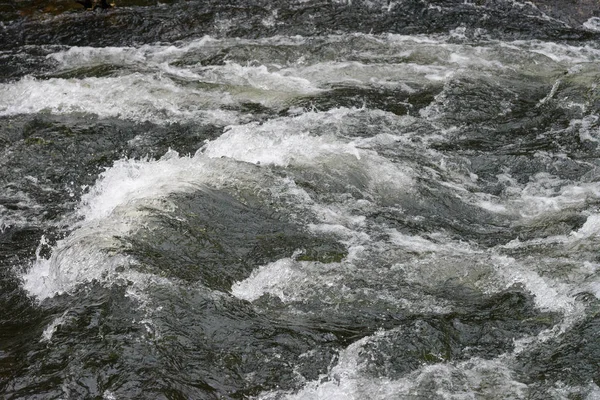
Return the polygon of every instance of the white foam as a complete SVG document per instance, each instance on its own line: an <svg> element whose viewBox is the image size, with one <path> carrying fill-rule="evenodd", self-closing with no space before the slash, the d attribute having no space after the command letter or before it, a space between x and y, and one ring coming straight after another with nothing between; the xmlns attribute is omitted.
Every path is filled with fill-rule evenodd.
<svg viewBox="0 0 600 400"><path fill-rule="evenodd" d="M506 283L506 288L518 283L523 286L533 295L536 306L543 311L550 311L561 312L566 318L564 323L569 324L578 319L582 314L584 310L583 305L578 303L574 297L578 289L567 283L542 276L527 265L522 265L513 258L505 256L493 256L494 267L499 277Z"/></svg>
<svg viewBox="0 0 600 400"><path fill-rule="evenodd" d="M207 145L203 151L210 157L229 157L237 160L260 164L287 166L293 163L308 163L325 155L341 155L348 154L359 160L361 156L360 151L350 143L344 143L331 136L316 136L302 130L302 126L286 126L280 123L282 120L270 121L264 124L251 124L232 127L219 138Z"/></svg>
<svg viewBox="0 0 600 400"><path fill-rule="evenodd" d="M561 63L567 63L571 64L582 63L596 62L600 60L600 49L589 44L578 46L564 44L546 41L532 40L530 41L517 41L506 43L500 42L499 45L505 47L514 46L520 50L542 55L553 61Z"/></svg>
<svg viewBox="0 0 600 400"><path fill-rule="evenodd" d="M284 302L296 301L301 293L296 289L310 279L309 271L302 267L303 263L290 258L285 258L260 267L252 272L251 276L242 281L236 283L232 286L231 291L233 295L241 299L252 301L256 300L267 293L277 297Z"/></svg>
<svg viewBox="0 0 600 400"><path fill-rule="evenodd" d="M356 212L367 213L379 204L381 200L358 202L346 197L334 204L307 203L321 222L308 225L313 232L333 234L348 246L349 253L344 262L332 270L313 263L301 263L291 259L281 260L261 267L246 280L236 283L232 289L234 295L252 302L267 292L285 302L294 303L310 298L327 299L340 302L357 301L361 290L365 293L369 291L369 282L388 282L396 282L400 280L437 290L450 280L489 294L499 292L515 284L520 284L533 294L537 307L546 311L556 311L572 316L571 322L579 316L582 310L575 297L582 287L579 281L564 281L543 275L543 268L538 271L519 261L480 250L464 243L456 243L441 235L432 235L428 238L406 235L392 229L367 225L364 217ZM297 133L292 129L282 129L287 135L305 139L313 146L304 150L301 143L296 143L291 150L286 148L278 129L265 123L266 127L255 125L252 130L234 130L221 145L218 140L207 146L206 153L214 157L224 155L255 163L286 166L300 165L304 168L322 164L322 156L327 155L339 161L339 155L345 148L339 137L329 137L340 149L332 153L329 149L318 151L322 146L302 130ZM538 204L530 205L532 211L529 215L560 210L572 203L580 205L590 193L583 195L577 187L563 188L563 199L555 200L556 188L566 183L541 173L529 186L515 190L519 205L524 197L530 204L533 193L541 195ZM379 293L373 293L371 301L382 301L392 307L404 307L413 310L415 305L428 300L427 308L444 308L445 304L435 299L416 298L396 289L393 284L388 285L379 283ZM296 127L302 121L317 117L309 113L300 117L277 121L277 127ZM491 211L506 213L515 212L510 201L504 204L481 204ZM579 234L595 234L599 228L592 217ZM359 164L353 166L354 170L370 157L364 148L351 147L359 152L360 158L352 157ZM365 230L386 232L389 238L387 242L382 242L380 236L375 243ZM371 168L374 174L386 170L384 162L370 162L362 168ZM394 263L393 271L377 266L386 263L388 259ZM328 281L337 282L337 290L327 285ZM505 182L517 184L509 177L501 177ZM587 288L594 294L597 289L588 283ZM382 137L371 144L391 139ZM239 146L231 147L224 145L239 142ZM253 150L262 143L267 146ZM465 189L459 184L455 190ZM406 256L416 254L411 260ZM346 121L351 114L345 113Z"/></svg>
<svg viewBox="0 0 600 400"><path fill-rule="evenodd" d="M550 63L598 62L598 49L517 41L499 50L492 45L468 46L453 44L440 38L358 35L374 47L354 50L350 45L358 37L277 38L255 41L203 39L199 42L174 46L149 45L138 48L75 48L49 56L66 68L105 64L124 65L138 72L101 78L35 80L31 78L0 85L0 115L49 111L54 113L89 112L103 116L162 122L202 119L230 125L222 136L208 144L193 157L181 157L171 152L160 160L120 160L107 170L83 198L78 211L81 221L69 236L57 243L49 260L39 259L24 277L26 290L41 299L74 289L89 281L109 282L128 273L133 261L124 256L118 237L127 237L145 222L145 207L169 211L169 194L202 190L205 185L218 189L249 190L285 204L287 210L313 233L332 235L345 243L349 254L342 262L328 264L285 258L263 266L232 287L233 295L251 302L268 293L288 304L317 298L326 308L367 299L390 307L439 311L448 305L440 300L403 292L393 285L399 279L437 289L449 279L492 294L517 282L533 293L538 308L566 313L578 312L573 281L560 283L538 270L528 270L519 260L503 259L441 236L415 237L369 222L365 216L384 205L401 214L402 196L415 195L416 176L427 175L464 200L493 213L530 218L567 209L579 209L599 198L600 188L596 182L571 184L548 174L538 174L526 186L507 176L498 178L508 184L504 197L494 197L472 192L478 178L444 167L445 157L410 143L409 138L423 139L423 132L403 133L419 118L401 118L379 111L340 108L324 112L293 110L296 115L242 125L236 113L216 115L212 110L246 101L278 106L295 97L317 94L339 85L397 88L410 94L415 86L448 81L457 73L506 70L545 59L545 52L553 52ZM241 43L265 46L283 44L296 47L290 61L274 59L266 65L230 61L223 65L204 66L170 62L198 50L232 48ZM305 48L309 39L351 50L359 61L310 57ZM295 184L295 171L308 173L324 193L315 196ZM418 154L440 170L407 157L387 158L381 150L393 147ZM599 222L590 217L585 225L571 236L573 240L596 236ZM583 140L596 137L589 130L597 120L586 119L574 124ZM599 286L588 282L584 287L597 295ZM277 179L269 174L285 169L285 177ZM321 386L325 393L337 394L335 387ZM558 83L545 100L557 95ZM380 58L368 64L370 52ZM359 378L347 382L369 385ZM366 138L355 135L366 132L374 134ZM385 62L387 57L397 57L393 63Z"/></svg>
<svg viewBox="0 0 600 400"><path fill-rule="evenodd" d="M541 106L550 100L554 97L561 83L561 79L558 79L553 85L550 91L547 96L540 100L536 106L537 107Z"/></svg>
<svg viewBox="0 0 600 400"><path fill-rule="evenodd" d="M600 400L600 388L596 383L592 382L589 385L588 394L587 392L585 400Z"/></svg>
<svg viewBox="0 0 600 400"><path fill-rule="evenodd" d="M220 51L248 45L259 46L265 49L272 47L286 47L298 54L298 59L302 59L308 45L314 42L326 46L333 46L338 50L335 55L326 52L320 53L316 68L335 78L335 71L341 69L347 71L355 69L351 76L361 70L371 72L371 76L378 76L377 70L382 68L403 69L410 75L412 69L426 66L409 63L387 67L383 64L370 66L354 62L345 62L342 56L348 49L353 54L372 61L404 54L407 58L413 56L428 64L428 68L442 68L440 64L458 64L462 66L481 67L497 70L510 67L525 60L524 56L529 51L549 57L556 61L589 62L600 56L600 50L591 46L574 46L533 40L529 41L499 42L491 41L474 46L453 43L457 35L464 37L464 29L459 28L446 35L399 35L395 34L377 35L368 34L332 35L310 38L299 36L290 37L280 36L258 39L217 39L206 36L199 39L167 45L158 43L137 47L107 47L103 48L75 47L50 54L48 58L57 61L62 68L107 64L131 66L144 70L155 69L199 52L203 54L216 54ZM284 63L286 59L278 59L279 52L272 52L272 66ZM518 50L505 57L498 53L497 46L505 49ZM592 18L588 22L588 29L592 29L597 19ZM363 47L355 45L357 40L365 42L369 45ZM336 63L328 64L327 60L332 61L331 57L335 57ZM365 82L369 79L358 79Z"/></svg>
<svg viewBox="0 0 600 400"><path fill-rule="evenodd" d="M525 54L543 54L558 62L582 63L600 61L600 50L589 46L571 46L534 41L524 41L502 44L505 53L498 50L497 42L474 47L447 42L447 38L418 36L412 37L356 34L351 36L334 35L310 39L299 37L276 37L257 40L204 38L174 45L155 44L138 47L108 47L104 48L76 47L50 54L48 58L54 60L63 69L108 65L125 66L124 70L117 70L110 76L98 78L36 80L27 76L19 82L0 84L0 116L46 111L56 113L85 112L103 116L163 122L210 118L205 112L240 102L256 102L269 106L281 106L294 97L317 94L332 87L342 85L395 88L411 93L416 85L428 85L432 82L445 82L458 72L511 70L525 63L544 69L544 63L531 62ZM274 60L263 60L263 64L231 60L222 65L203 66L193 61L196 53L217 53L226 49L234 49L240 45L261 46ZM356 58L383 62L366 62L335 57L325 51L316 56L309 54L311 40L352 52L338 51L339 54L355 54ZM286 45L296 57L278 59L278 52L269 48ZM371 46L355 48L356 39L368 42ZM224 123L236 123L236 115L230 112ZM398 54L405 54L406 62L397 62Z"/></svg>
<svg viewBox="0 0 600 400"><path fill-rule="evenodd" d="M598 126L598 122L600 118L598 115L588 115L583 118L570 121L570 128L578 131L581 142L588 140L594 142L600 142L600 126Z"/></svg>
<svg viewBox="0 0 600 400"><path fill-rule="evenodd" d="M583 23L583 26L588 29L594 31L600 31L600 18L598 17L592 17L587 20L587 21Z"/></svg>
<svg viewBox="0 0 600 400"><path fill-rule="evenodd" d="M401 195L411 191L414 184L412 178L413 171L411 165L395 163L379 155L374 150L360 149L351 141L336 133L336 128L344 124L344 119L351 118L355 110L345 109L335 109L325 113L308 112L299 116L273 119L262 124L254 123L231 127L220 137L206 145L203 150L204 154L210 157L227 157L256 164L286 167L293 166L301 166L305 168L316 168L321 170L322 179L345 182L349 186L354 186L361 190L366 190L372 195L384 197ZM322 134L311 133L325 130Z"/></svg>
<svg viewBox="0 0 600 400"><path fill-rule="evenodd" d="M165 123L192 120L205 120L221 124L234 124L240 121L237 113L223 111L221 107L246 102L257 102L268 106L279 105L288 99L298 96L319 93L320 89L301 76L295 76L296 69L269 68L265 66L244 66L234 63L218 66L194 68L179 68L165 63L148 70L115 76L61 79L55 78L42 80L26 77L17 82L0 84L0 115L12 115L28 113L49 112L58 114L79 112L96 114L102 117L116 117L140 121L151 121L157 123ZM182 78L176 82L173 78ZM219 113L221 118L215 118Z"/></svg>
<svg viewBox="0 0 600 400"><path fill-rule="evenodd" d="M186 120L198 120L221 124L235 123L239 120L236 113L219 113L225 120L214 120L215 113L210 111L220 105L231 104L233 101L227 93L205 91L179 86L170 79L159 75L134 74L117 77L73 79L61 79L55 78L42 80L26 77L17 82L0 84L0 115L10 115L47 112L60 114L67 113L90 113L105 117L116 117L140 121L150 121L158 123L165 123Z"/></svg>
<svg viewBox="0 0 600 400"><path fill-rule="evenodd" d="M580 239L589 238L594 236L596 237L600 236L600 214L594 214L589 216L588 217L585 223L576 231L572 232L571 236L576 239Z"/></svg>
<svg viewBox="0 0 600 400"><path fill-rule="evenodd" d="M508 209L505 204L500 204L496 201L494 201L486 199L487 200L480 200L475 202L476 205L485 210L489 211L493 213L501 214L505 214L508 213Z"/></svg>
<svg viewBox="0 0 600 400"><path fill-rule="evenodd" d="M57 317L46 327L42 333L42 337L39 342L50 342L54 334L58 329L62 325L67 321L67 310L61 316Z"/></svg>
<svg viewBox="0 0 600 400"><path fill-rule="evenodd" d="M125 268L130 264L127 257L109 253L110 249L118 248L118 243L108 235L123 233L116 230L110 230L102 236L101 232L95 231L85 234L92 229L85 227L77 230L67 238L59 241L53 249L53 253L49 259L38 258L33 264L27 273L23 275L23 287L31 295L40 300L60 294L72 291L80 284L94 281L103 282L110 280L119 267Z"/></svg>
<svg viewBox="0 0 600 400"><path fill-rule="evenodd" d="M118 400L118 399L114 393L108 390L105 390L103 393L103 400Z"/></svg>
<svg viewBox="0 0 600 400"><path fill-rule="evenodd" d="M591 381L586 385L576 386L570 386L561 381L554 382L554 386L549 388L548 392L552 397L554 399L565 399L580 398L586 400L600 400L600 387L595 382Z"/></svg>
<svg viewBox="0 0 600 400"><path fill-rule="evenodd" d="M159 160L120 160L102 174L98 181L82 199L78 212L81 221L75 225L72 234L57 242L49 259L38 258L27 273L23 277L25 289L40 300L62 293L72 291L80 284L95 281L103 282L110 281L119 270L127 270L131 265L131 260L122 254L123 245L118 238L127 236L144 222L144 218L149 209L169 210L170 202L163 200L171 193L198 190L207 174L201 173L206 169L201 158L180 157L174 152L170 152Z"/></svg>
<svg viewBox="0 0 600 400"><path fill-rule="evenodd" d="M566 181L548 173L543 172L534 175L527 184L521 185L505 175L498 176L498 180L508 184L504 191L507 198L505 205L509 210L516 212L522 217L528 219L537 218L544 214L573 209L577 210L585 207L590 201L594 201L600 197L600 184L596 182L580 182L574 183ZM539 153L537 157L544 158L546 155Z"/></svg>
<svg viewBox="0 0 600 400"><path fill-rule="evenodd" d="M138 47L89 47L85 46L81 47L74 46L65 51L61 51L49 54L47 58L55 60L61 67L65 69L84 66L91 66L104 64L122 66L137 66L146 68L177 59L191 52L201 50L209 50L213 47L218 47L219 41L209 36L204 37L187 42L182 42L174 45L148 44Z"/></svg>
<svg viewBox="0 0 600 400"><path fill-rule="evenodd" d="M253 302L265 294L276 297L293 308L306 301L319 303L321 312L367 301L373 307L389 310L406 310L438 312L450 311L446 301L418 291L406 291L400 282L411 282L423 286L431 286L435 291L449 279L459 278L464 284L474 286L487 274L494 282L493 268L486 262L477 262L478 253L465 244L452 242L442 235L431 234L440 244L417 236L409 236L388 228L377 226L376 230L387 232L390 241L382 242L380 236L375 242L366 231L367 227L364 218L348 215L351 207L339 205L328 214L318 210L328 206L312 204L317 216L324 221L320 224L310 224L309 229L317 234L334 235L347 246L347 255L341 262L326 264L318 262L299 261L293 258L286 258L258 267L248 278L234 284L231 289L233 296ZM503 285L497 285L497 290L505 289ZM395 263L390 267L388 263Z"/></svg>
<svg viewBox="0 0 600 400"><path fill-rule="evenodd" d="M146 199L159 199L171 193L180 192L187 192L199 190L204 182L202 178L206 164L202 158L179 157L178 153L171 150L158 160L148 160L122 159L115 162L113 167L100 174L98 181L87 193L82 196L82 205L78 212L87 221L101 220L110 216L117 207L124 206Z"/></svg>
<svg viewBox="0 0 600 400"><path fill-rule="evenodd" d="M275 66L268 67L264 65L256 66L243 66L239 64L231 62L227 62L224 66L218 66L204 67L196 70L197 76L202 82L217 83L223 85L227 85L243 87L251 87L263 91L273 91L278 92L278 96L290 97L300 95L315 94L322 91L310 81L301 76L296 68L278 68Z"/></svg>
<svg viewBox="0 0 600 400"><path fill-rule="evenodd" d="M271 176L269 171L231 159L218 157L210 158L199 151L194 157L180 157L175 151L170 151L158 160L143 160L125 159L116 161L113 166L102 173L94 186L83 196L77 211L80 221L74 225L71 234L57 243L49 259L38 258L27 273L23 276L24 288L31 294L40 299L75 290L80 284L96 281L109 283L131 267L133 260L123 254L123 243L117 238L126 237L145 224L147 214L152 210L169 211L173 206L168 199L169 194L200 191L207 187L234 192L248 190L260 196L260 190L272 200L280 201L289 205L286 209L302 208L305 202L311 202L310 198L289 179Z"/></svg>
<svg viewBox="0 0 600 400"><path fill-rule="evenodd" d="M450 311L445 301L423 293L407 290L400 284L407 275L405 266L389 266L384 264L385 252L395 254L393 249L387 248L380 243L349 244L359 239L369 239L354 233L348 243L348 254L339 262L323 263L315 261L300 261L295 257L282 259L259 267L247 278L234 284L230 291L235 297L252 302L267 294L277 298L288 306L290 310L297 310L304 303L316 303L320 306L310 313L326 315L331 312L339 313L341 309L352 308L364 303L379 309L404 311L441 313Z"/></svg>
<svg viewBox="0 0 600 400"><path fill-rule="evenodd" d="M407 88L409 93L415 90L406 85L416 81L425 85L429 81L441 81L450 77L455 73L452 69L442 65L425 65L413 63L405 63L397 64L391 63L379 64L375 63L367 64L355 61L338 62L324 62L311 65L297 71L298 75L303 77L323 88L334 86L357 86L362 87L377 86L384 82L387 88Z"/></svg>
<svg viewBox="0 0 600 400"><path fill-rule="evenodd" d="M454 242L449 238L441 234L431 234L430 237L438 239L435 242L426 238L418 236L404 234L394 229L385 229L385 231L389 236L389 241L394 245L402 247L411 252L426 253L442 253L472 255L478 252L466 243L458 243Z"/></svg>
<svg viewBox="0 0 600 400"><path fill-rule="evenodd" d="M527 393L527 386L515 379L510 368L500 360L486 360L475 358L462 362L450 362L427 365L398 379L392 379L373 375L368 372L369 362L369 352L364 345L386 339L386 332L381 331L372 336L364 338L352 344L340 353L337 363L327 374L314 381L309 382L296 393L273 391L260 394L257 399L266 400L284 399L291 400L328 400L332 399L349 400L381 400L395 398L414 398L459 399L496 398L500 392L503 398L524 399Z"/></svg>

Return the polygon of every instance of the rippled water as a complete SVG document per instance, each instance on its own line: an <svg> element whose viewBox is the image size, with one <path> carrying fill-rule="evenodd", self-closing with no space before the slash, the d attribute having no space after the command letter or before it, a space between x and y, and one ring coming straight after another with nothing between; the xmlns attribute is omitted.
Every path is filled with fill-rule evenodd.
<svg viewBox="0 0 600 400"><path fill-rule="evenodd" d="M131 2L107 11L87 12L72 8L26 12L0 2L5 13L0 24L0 326L0 394L11 399L600 399L600 68L600 38L594 16L577 28L545 14L531 3L505 2L243 2Z"/></svg>

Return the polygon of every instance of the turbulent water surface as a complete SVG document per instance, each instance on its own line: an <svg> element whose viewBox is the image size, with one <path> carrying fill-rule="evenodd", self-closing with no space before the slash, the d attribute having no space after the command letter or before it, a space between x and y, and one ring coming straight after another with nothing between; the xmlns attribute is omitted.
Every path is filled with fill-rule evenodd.
<svg viewBox="0 0 600 400"><path fill-rule="evenodd" d="M11 399L600 399L600 17L576 14L562 20L542 7L515 1L225 1L187 1L124 1L112 10L83 11L65 0L45 9L36 1L0 2L0 397Z"/></svg>

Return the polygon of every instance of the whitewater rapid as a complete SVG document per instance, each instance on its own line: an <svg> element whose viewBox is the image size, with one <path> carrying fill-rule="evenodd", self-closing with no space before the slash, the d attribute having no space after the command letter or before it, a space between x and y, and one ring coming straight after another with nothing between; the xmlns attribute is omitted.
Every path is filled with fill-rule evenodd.
<svg viewBox="0 0 600 400"><path fill-rule="evenodd" d="M82 346L101 337L120 350L99 349L108 361L125 369L138 362L141 353L162 360L190 398L239 392L236 398L281 399L498 398L599 398L600 390L592 373L577 380L567 370L549 373L555 381L541 380L547 358L595 320L600 297L599 264L595 253L600 237L600 188L596 146L600 141L598 44L565 44L535 40L504 41L488 38L473 43L460 28L441 35L354 34L246 39L205 37L168 44L114 47L42 47L51 71L0 84L0 118L74 118L73 126L86 121L127 121L123 153L144 145L154 155L122 154L101 167L88 183L47 183L57 194L72 189L72 206L56 220L45 222L41 200L15 190L6 195L32 212L25 215L0 206L0 231L28 220L61 232L42 237L32 261L15 267L21 287L37 307L53 307L36 339L51 351L65 352L60 343L82 336ZM178 151L176 142L158 142L145 126L165 128L187 126L193 152ZM107 380L86 391L108 399L124 398L132 392ZM38 128L27 145L49 148L59 139ZM74 361L63 394L73 397L82 384ZM14 187L27 183L44 191L36 177L11 175ZM75 360L83 360L88 349L79 346ZM4 148L5 164L18 150ZM142 379L143 371L134 370L132 379ZM206 126L219 132L204 136ZM568 358L562 366L580 365ZM11 386L14 392L26 377Z"/></svg>

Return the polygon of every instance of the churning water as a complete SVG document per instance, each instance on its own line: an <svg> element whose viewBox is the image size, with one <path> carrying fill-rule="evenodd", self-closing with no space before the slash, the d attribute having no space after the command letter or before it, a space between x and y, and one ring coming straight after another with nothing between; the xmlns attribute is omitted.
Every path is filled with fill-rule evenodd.
<svg viewBox="0 0 600 400"><path fill-rule="evenodd" d="M595 16L576 28L547 15L531 3L434 1L270 2L135 2L114 10L21 16L8 6L0 24L0 381L0 397L10 399L600 399L600 26Z"/></svg>

